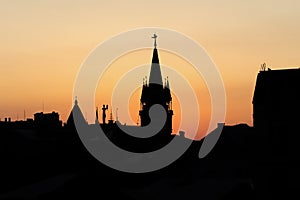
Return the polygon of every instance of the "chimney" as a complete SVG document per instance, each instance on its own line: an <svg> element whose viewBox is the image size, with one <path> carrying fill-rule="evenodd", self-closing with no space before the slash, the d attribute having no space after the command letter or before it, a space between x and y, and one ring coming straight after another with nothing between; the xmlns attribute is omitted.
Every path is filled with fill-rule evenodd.
<svg viewBox="0 0 300 200"><path fill-rule="evenodd" d="M180 138L181 137L185 137L185 132L183 131L179 131Z"/></svg>

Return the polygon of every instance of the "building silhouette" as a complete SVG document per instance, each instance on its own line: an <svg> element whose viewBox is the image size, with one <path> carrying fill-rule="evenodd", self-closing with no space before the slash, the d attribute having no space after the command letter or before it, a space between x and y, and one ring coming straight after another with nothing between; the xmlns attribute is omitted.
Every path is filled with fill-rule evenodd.
<svg viewBox="0 0 300 200"><path fill-rule="evenodd" d="M50 113L45 113L41 112L37 113L34 114L34 122L37 128L60 128L62 126L62 122L59 118L59 116L58 112L54 112L54 111Z"/></svg>
<svg viewBox="0 0 300 200"><path fill-rule="evenodd" d="M165 80L165 84L163 84L162 76L160 66L158 52L156 42L157 35L156 37L155 33L153 38L155 39L151 66L150 73L149 82L145 79L143 82L142 92L140 100L140 109L139 113L141 124L141 126L145 126L149 125L150 121L149 112L150 108L154 105L157 104L161 105L164 109L167 115L166 123L163 128L164 134L172 134L172 118L173 114L172 105L172 100L168 77Z"/></svg>
<svg viewBox="0 0 300 200"><path fill-rule="evenodd" d="M102 120L98 120L98 107L96 111L95 124L88 124L83 115L76 98L66 124L62 126L58 112L46 113L40 112L34 114L34 119L29 119L22 121L11 121L10 117L0 122L0 155L2 160L0 167L0 199L32 198L37 199L43 198L52 199L60 197L75 198L100 197L107 196L118 199L180 199L184 198L223 199L289 199L289 188L295 189L299 181L298 155L300 99L298 94L300 90L300 69L267 70L265 65L258 74L253 99L253 127L243 124L230 126L218 123L216 129L209 133L208 137L222 129L222 133L212 151L204 159L199 159L198 155L205 138L199 141L192 141L190 146L179 159L164 168L154 172L142 174L133 174L116 171L103 164L94 158L83 145L76 131L78 126L93 130L100 126L110 141L120 148L132 152L150 152L162 148L174 138L182 140L190 140L184 137L185 131L179 131L179 136L171 135L172 129L172 98L168 78L163 82L159 60L155 34L155 40L149 79L143 81L139 113L141 121L141 126L132 126L121 124L116 115L116 122L112 117L112 112L106 121L107 106L102 106ZM151 122L149 115L150 108L156 104L160 105L166 113L167 119L161 131L152 137L146 138L139 138L128 135L124 130L135 131L142 135Z"/></svg>
<svg viewBox="0 0 300 200"><path fill-rule="evenodd" d="M300 78L300 69L291 69L273 70L269 69L266 71L260 71L257 77L253 100L253 124L255 128L261 129L272 130L276 130L281 127L287 127L292 124L296 124L300 122L299 118L300 108L300 94L299 96L300 86L299 82Z"/></svg>
<svg viewBox="0 0 300 200"><path fill-rule="evenodd" d="M299 136L300 128L299 130L300 116L300 97L299 93L300 89L300 69L289 69L273 70L264 68L258 73L253 99L253 124L255 129L263 140L266 141L264 145L270 145L268 149L270 154L277 157L286 157L286 155L291 155L296 151L291 150L296 146L295 142L299 140Z"/></svg>

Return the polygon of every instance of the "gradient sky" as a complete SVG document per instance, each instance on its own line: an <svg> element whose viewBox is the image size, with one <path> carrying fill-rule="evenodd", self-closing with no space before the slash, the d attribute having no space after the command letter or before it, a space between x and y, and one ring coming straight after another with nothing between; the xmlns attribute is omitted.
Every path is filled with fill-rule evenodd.
<svg viewBox="0 0 300 200"><path fill-rule="evenodd" d="M35 112L42 111L43 107L45 112L58 111L61 115L62 120L66 121L72 106L72 89L78 71L81 64L91 51L100 43L113 35L132 29L142 27L160 27L176 30L191 37L204 47L217 65L223 77L227 96L227 109L226 124L246 123L252 126L252 98L254 90L256 76L262 63L266 62L268 67L274 69L300 67L299 55L300 49L300 1L292 0L279 1L275 0L265 1L258 0L246 1L231 0L223 1L178 1L174 0L169 1L108 1L45 0L41 1L1 0L0 5L0 95L0 118L10 117L14 120L18 118L23 119L24 109L27 117L32 117ZM92 113L84 113L90 118L95 115ZM150 61L149 56L145 54L146 62Z"/></svg>

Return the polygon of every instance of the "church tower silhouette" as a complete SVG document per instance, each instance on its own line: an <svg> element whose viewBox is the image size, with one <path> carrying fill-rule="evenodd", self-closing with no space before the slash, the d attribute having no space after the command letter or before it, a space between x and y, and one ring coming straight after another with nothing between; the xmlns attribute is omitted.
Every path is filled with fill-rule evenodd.
<svg viewBox="0 0 300 200"><path fill-rule="evenodd" d="M140 102L140 109L139 114L141 122L141 126L147 126L150 122L149 111L152 106L156 104L160 105L165 109L167 117L166 122L164 126L162 131L167 134L172 134L172 115L173 117L172 103L171 90L170 92L169 81L167 77L165 80L165 84L163 85L162 75L161 72L157 47L156 38L157 40L157 36L155 33L153 37L154 41L154 47L151 66L150 72L149 83L147 83L147 78L143 80L143 85L141 97Z"/></svg>

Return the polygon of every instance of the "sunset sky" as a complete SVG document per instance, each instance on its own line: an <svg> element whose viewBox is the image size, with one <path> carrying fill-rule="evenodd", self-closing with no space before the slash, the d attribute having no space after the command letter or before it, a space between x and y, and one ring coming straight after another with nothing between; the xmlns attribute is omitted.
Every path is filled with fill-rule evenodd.
<svg viewBox="0 0 300 200"><path fill-rule="evenodd" d="M252 126L252 100L256 76L262 63L266 62L268 67L273 69L286 68L298 68L300 64L300 1L296 0L269 0L263 1L259 0L245 1L232 0L224 1L201 1L196 0L176 1L107 1L47 0L41 1L1 0L0 7L0 118L10 117L14 120L23 118L23 113L26 109L26 117L33 117L33 113L42 111L43 107L45 112L58 111L65 122L72 107L72 97L73 85L80 66L89 53L100 43L114 35L129 30L142 27L158 27L170 29L180 32L194 39L205 49L218 67L224 81L227 98L227 107L226 124L246 123ZM130 66L132 61L132 67L140 63L150 63L152 54L151 50L134 53L123 59L117 60L116 64ZM169 66L178 64L171 56L164 52L160 52L160 60ZM95 113L82 113L92 122ZM108 102L98 102L96 96L96 103L100 105ZM205 86L202 93L206 95ZM197 98L201 98L201 94L197 94ZM138 92L135 96L140 97Z"/></svg>

